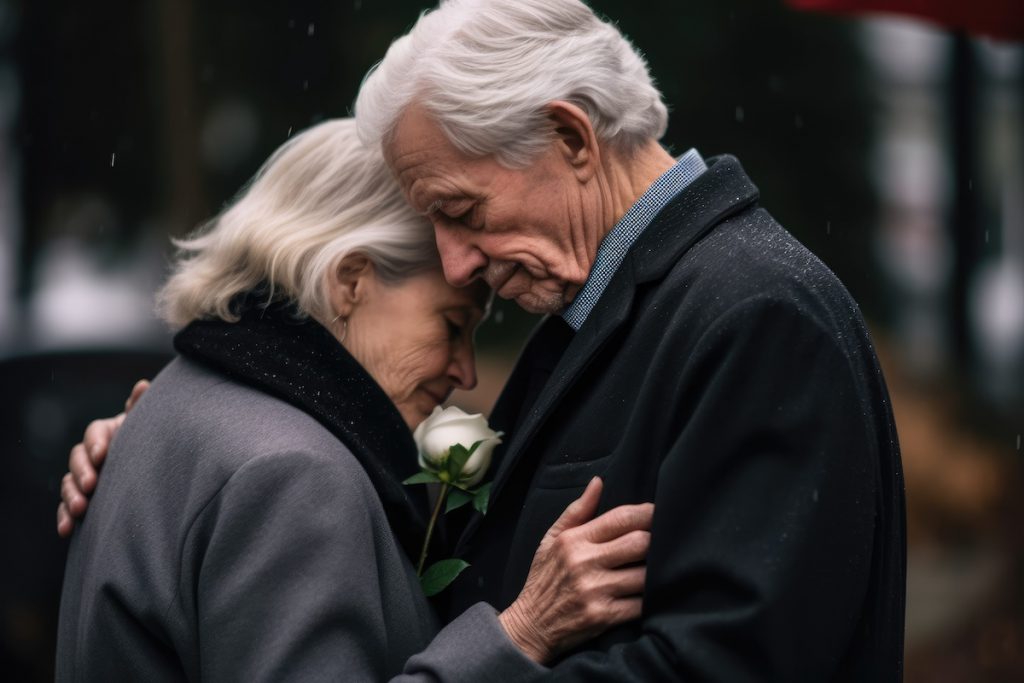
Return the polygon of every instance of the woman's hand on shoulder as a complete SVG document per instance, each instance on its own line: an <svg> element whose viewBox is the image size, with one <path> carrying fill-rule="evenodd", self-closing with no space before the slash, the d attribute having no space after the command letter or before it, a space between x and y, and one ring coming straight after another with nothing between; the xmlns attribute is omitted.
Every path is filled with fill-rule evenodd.
<svg viewBox="0 0 1024 683"><path fill-rule="evenodd" d="M525 586L516 600L499 615L500 622L513 641L530 657L540 663L548 662L561 652L598 635L611 626L639 618L642 607L642 594L646 573L645 559L649 547L654 505L649 503L619 506L594 519L603 485L600 479L594 478L578 500L570 504L542 539L534 558Z"/></svg>
<svg viewBox="0 0 1024 683"><path fill-rule="evenodd" d="M125 405L125 411L114 417L95 420L89 424L85 431L82 442L75 445L71 450L68 463L69 471L64 475L61 485L61 500L57 510L57 534L62 537L70 537L76 521L84 515L88 506L88 498L95 489L99 475L99 469L108 452L111 441L123 422L127 414L149 387L148 380L140 380L135 385Z"/></svg>

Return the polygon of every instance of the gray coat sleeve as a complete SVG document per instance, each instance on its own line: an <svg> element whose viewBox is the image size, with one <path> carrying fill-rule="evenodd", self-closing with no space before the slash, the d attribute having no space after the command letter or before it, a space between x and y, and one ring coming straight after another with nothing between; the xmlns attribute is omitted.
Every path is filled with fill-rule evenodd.
<svg viewBox="0 0 1024 683"><path fill-rule="evenodd" d="M388 571L380 571L379 563L395 559L382 557L378 535L390 533L378 509L375 515L376 496L365 475L337 466L337 454L323 455L299 452L251 459L234 473L193 522L184 545L179 600L194 612L199 660L196 666L201 680L296 681L383 680L403 667L389 652L387 623L407 616L385 613L382 598ZM492 609L479 605L442 632L424 653L410 660L402 681L483 680L479 672L504 672L502 680L525 679L544 671L517 650L504 634Z"/></svg>
<svg viewBox="0 0 1024 683"><path fill-rule="evenodd" d="M525 656L511 641L497 619L497 611L487 603L481 602L469 608L440 632L427 649L409 659L403 675L394 680L411 683L415 681L478 682L510 683L537 680L549 670Z"/></svg>

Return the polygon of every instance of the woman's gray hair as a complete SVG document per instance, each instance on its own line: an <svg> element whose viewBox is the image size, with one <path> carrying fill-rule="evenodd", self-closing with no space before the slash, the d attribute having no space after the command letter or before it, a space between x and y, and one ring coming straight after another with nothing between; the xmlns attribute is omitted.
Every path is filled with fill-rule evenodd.
<svg viewBox="0 0 1024 683"><path fill-rule="evenodd" d="M457 148L472 156L494 156L506 166L523 167L536 157L554 134L545 109L555 100L569 101L587 112L599 140L629 153L646 141L662 137L667 126L667 110L649 74L645 60L616 27L600 19L580 0L445 0L436 10L423 13L410 32L393 43L382 61L369 72L362 85L355 107L359 134L368 145L386 144L403 111L414 102L425 107Z"/></svg>
<svg viewBox="0 0 1024 683"><path fill-rule="evenodd" d="M156 297L159 314L174 328L202 318L239 319L231 305L236 296L269 284L271 299L288 298L303 312L324 323L334 317L328 302L327 285L334 270L348 254L363 253L374 263L376 275L386 282L395 282L441 266L429 222L408 207L377 146L364 146L357 137L353 119L339 119L323 122L294 137L274 152L233 204L187 239L175 241L178 251L170 279Z"/></svg>

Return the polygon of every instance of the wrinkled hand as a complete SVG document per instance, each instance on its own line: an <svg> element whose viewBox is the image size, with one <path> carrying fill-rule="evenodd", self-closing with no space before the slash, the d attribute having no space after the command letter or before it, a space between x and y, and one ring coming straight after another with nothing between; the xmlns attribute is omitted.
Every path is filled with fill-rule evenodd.
<svg viewBox="0 0 1024 683"><path fill-rule="evenodd" d="M62 500L57 509L57 532L59 536L67 538L73 531L76 519L80 519L85 514L88 504L88 498L95 489L98 479L98 470L107 454L111 441L128 413L149 387L148 380L140 380L135 385L125 405L125 411L114 417L95 420L88 425L81 443L76 444L71 450L69 458L69 472L64 475L61 485L61 496Z"/></svg>
<svg viewBox="0 0 1024 683"><path fill-rule="evenodd" d="M652 503L620 506L593 519L603 486L600 478L594 478L580 498L570 504L542 539L534 558L525 586L515 602L499 615L499 619L512 640L530 657L541 664L549 661L560 652L600 634L610 626L640 617L646 566L635 564L645 559L650 543L650 530L654 507Z"/></svg>

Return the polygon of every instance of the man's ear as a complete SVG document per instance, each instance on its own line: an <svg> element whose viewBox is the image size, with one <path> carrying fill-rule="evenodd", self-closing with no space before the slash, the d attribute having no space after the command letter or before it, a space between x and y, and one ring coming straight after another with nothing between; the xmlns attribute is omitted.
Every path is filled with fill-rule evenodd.
<svg viewBox="0 0 1024 683"><path fill-rule="evenodd" d="M364 254L356 253L344 257L335 267L329 277L328 287L330 304L334 314L342 318L347 319L357 307L365 301L371 280L375 276L373 262Z"/></svg>
<svg viewBox="0 0 1024 683"><path fill-rule="evenodd" d="M556 148L576 174L578 181L587 182L594 175L600 163L600 148L589 117L579 106L561 100L552 102L548 106L548 115L554 127Z"/></svg>

